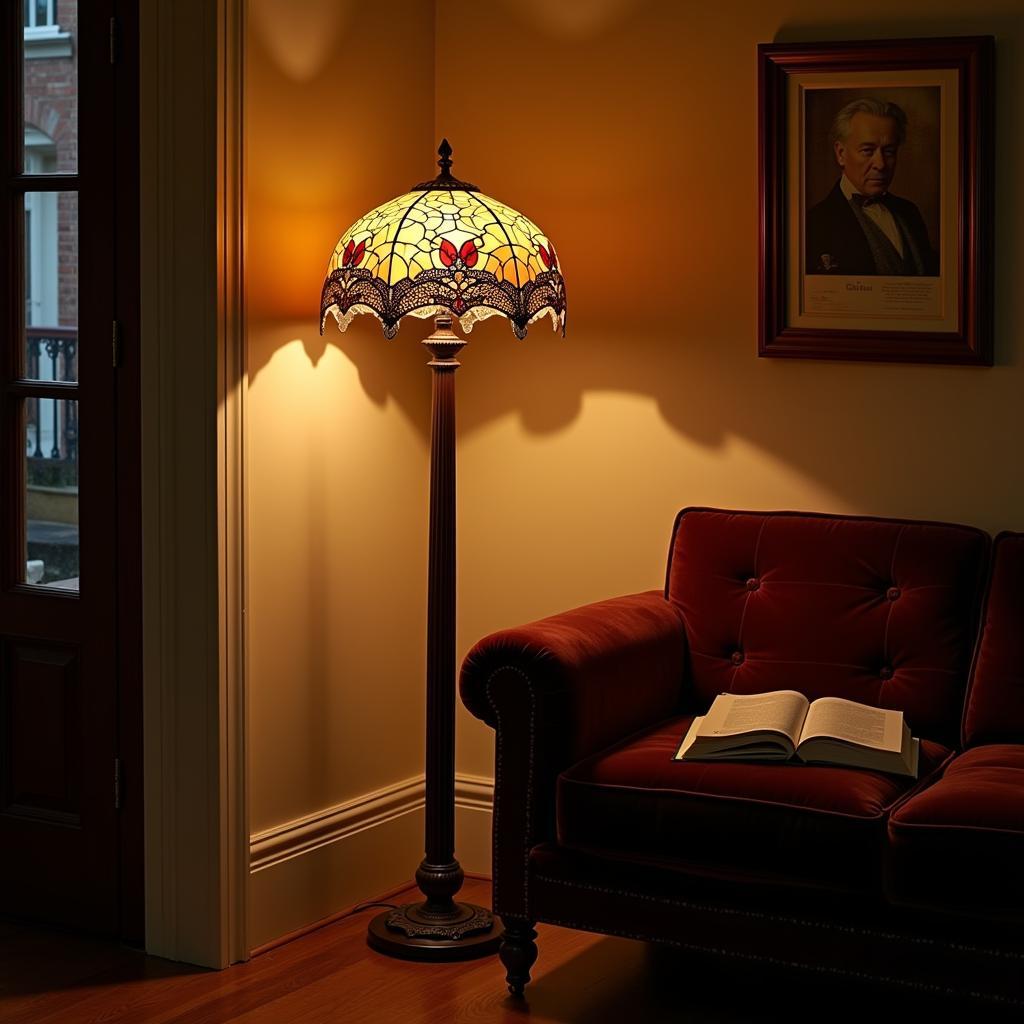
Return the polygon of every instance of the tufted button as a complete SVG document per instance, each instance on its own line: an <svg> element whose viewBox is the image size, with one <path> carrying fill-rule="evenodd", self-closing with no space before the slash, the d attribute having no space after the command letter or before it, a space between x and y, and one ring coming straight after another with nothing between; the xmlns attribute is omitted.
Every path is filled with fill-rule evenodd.
<svg viewBox="0 0 1024 1024"><path fill-rule="evenodd" d="M753 592L758 590L760 586L760 580L756 578L752 577L747 579L745 585L747 591Z"/></svg>
<svg viewBox="0 0 1024 1024"><path fill-rule="evenodd" d="M743 663L744 659L744 655L741 651L737 650L732 653L731 657L731 661L734 666L738 666Z"/></svg>
<svg viewBox="0 0 1024 1024"><path fill-rule="evenodd" d="M886 595L887 599L891 602L895 601L900 598L901 594L900 587L892 586L887 590Z"/></svg>
<svg viewBox="0 0 1024 1024"><path fill-rule="evenodd" d="M881 679L886 680L891 679L893 675L893 671L891 667L887 666L883 666L879 671L879 675Z"/></svg>

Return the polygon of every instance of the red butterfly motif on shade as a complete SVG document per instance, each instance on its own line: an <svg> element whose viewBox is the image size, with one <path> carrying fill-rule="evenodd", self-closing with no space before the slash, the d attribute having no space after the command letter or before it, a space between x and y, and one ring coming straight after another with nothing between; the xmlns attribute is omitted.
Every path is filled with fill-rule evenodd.
<svg viewBox="0 0 1024 1024"><path fill-rule="evenodd" d="M452 242L447 239L442 239L440 243L439 257L444 266L451 267L459 258L467 268L472 268L478 262L479 254L473 240L466 240L458 251Z"/></svg>
<svg viewBox="0 0 1024 1024"><path fill-rule="evenodd" d="M553 244L549 240L549 245L547 249L543 244L538 245L541 258L547 269L558 269L558 261Z"/></svg>
<svg viewBox="0 0 1024 1024"><path fill-rule="evenodd" d="M366 245L364 240L355 246L353 240L350 239L343 253L342 267L350 266L355 267L361 262L365 254Z"/></svg>

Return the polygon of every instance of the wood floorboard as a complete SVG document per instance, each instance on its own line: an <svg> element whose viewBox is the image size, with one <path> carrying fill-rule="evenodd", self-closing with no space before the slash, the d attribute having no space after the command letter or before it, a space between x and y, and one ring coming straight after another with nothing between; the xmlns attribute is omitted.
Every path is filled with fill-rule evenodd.
<svg viewBox="0 0 1024 1024"><path fill-rule="evenodd" d="M393 960L373 953L365 944L365 927L375 908L343 918L220 973L174 963L111 944L34 928L0 923L0 1023L7 1024L402 1024L709 1024L806 1020L837 1022L898 1020L951 1007L931 1001L887 994L880 1012L877 994L812 983L803 976L764 975L724 963L701 963L664 947L538 925L540 955L525 1001L512 1000L505 989L503 971L496 958L459 964L434 965ZM471 901L489 906L491 889L486 882L468 879L462 895ZM970 1016L976 1021L1021 1020L985 1007ZM792 1013L794 1005L823 1007L823 1012Z"/></svg>

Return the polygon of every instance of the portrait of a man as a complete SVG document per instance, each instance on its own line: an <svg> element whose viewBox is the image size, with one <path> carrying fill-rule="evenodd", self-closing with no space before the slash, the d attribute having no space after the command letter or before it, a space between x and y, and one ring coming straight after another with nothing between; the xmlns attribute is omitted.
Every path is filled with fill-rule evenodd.
<svg viewBox="0 0 1024 1024"><path fill-rule="evenodd" d="M807 210L805 228L805 273L809 275L906 276L934 277L939 275L939 257L917 203L892 191L902 149L908 137L908 116L900 105L886 99L865 96L848 101L834 116L829 134L833 160L833 183L827 194Z"/></svg>
<svg viewBox="0 0 1024 1024"><path fill-rule="evenodd" d="M994 41L989 37L759 44L759 301L758 356L991 365L993 264L993 106Z"/></svg>

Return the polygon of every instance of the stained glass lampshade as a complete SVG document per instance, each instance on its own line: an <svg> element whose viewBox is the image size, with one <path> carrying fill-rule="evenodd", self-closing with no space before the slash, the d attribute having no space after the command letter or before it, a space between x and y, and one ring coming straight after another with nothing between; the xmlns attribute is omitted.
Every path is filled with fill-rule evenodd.
<svg viewBox="0 0 1024 1024"><path fill-rule="evenodd" d="M387 338L396 336L402 316L429 317L448 313L458 320L464 332L470 332L475 322L498 314L509 318L517 338L524 339L529 325L548 312L554 328L565 333L565 290L557 253L549 237L527 217L451 175L451 148L445 139L439 147L441 174L363 215L341 237L331 259L321 295L321 335L328 314L332 312L343 332L356 314L371 313L380 320Z"/></svg>

